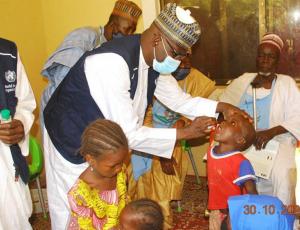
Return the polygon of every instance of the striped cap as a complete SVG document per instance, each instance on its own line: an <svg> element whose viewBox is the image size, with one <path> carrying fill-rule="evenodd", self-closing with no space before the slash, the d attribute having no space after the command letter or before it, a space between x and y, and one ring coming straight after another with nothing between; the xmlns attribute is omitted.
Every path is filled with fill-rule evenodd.
<svg viewBox="0 0 300 230"><path fill-rule="evenodd" d="M134 2L126 0L119 0L117 1L116 1L112 14L113 15L119 16L137 23L138 20L140 15L142 14L142 10L140 9L138 5L137 6Z"/></svg>
<svg viewBox="0 0 300 230"><path fill-rule="evenodd" d="M283 47L284 47L284 43L283 41L277 34L269 33L270 34L265 34L262 38L260 44L260 45L263 44L270 44L275 46L280 52L280 54Z"/></svg>
<svg viewBox="0 0 300 230"><path fill-rule="evenodd" d="M185 10L174 3L168 3L165 7L157 17L154 21L155 25L169 38L174 42L185 49L189 49L196 43L199 38L201 33L199 24L196 21L190 14L191 13L189 10Z"/></svg>

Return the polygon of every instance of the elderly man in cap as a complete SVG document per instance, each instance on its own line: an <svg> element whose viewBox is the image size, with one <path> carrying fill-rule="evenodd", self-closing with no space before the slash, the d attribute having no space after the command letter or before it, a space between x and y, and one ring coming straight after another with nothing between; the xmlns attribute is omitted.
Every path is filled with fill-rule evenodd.
<svg viewBox="0 0 300 230"><path fill-rule="evenodd" d="M126 134L131 149L171 159L176 140L197 138L210 132L210 127L216 125L215 114L219 112L225 113L225 117L233 113L241 113L247 117L246 113L227 103L218 102L198 97L193 98L182 91L174 77L169 75L176 70L180 64L182 59L187 55L191 47L198 39L200 35L200 29L198 24L188 12L173 3L167 5L148 29L141 34L127 36L107 42L98 48L84 54L72 68L51 97L44 111L45 124L44 135L44 147L49 205L51 217L55 226L66 226L66 219L68 215L68 204L66 194L77 178L88 165L78 152L80 141L80 137L85 127L92 121L98 118L110 119L118 123ZM153 95L169 108L186 116L193 120L189 126L179 129L149 128L142 125L147 105L151 103Z"/></svg>
<svg viewBox="0 0 300 230"><path fill-rule="evenodd" d="M103 43L110 40L134 33L136 29L137 23L142 11L134 2L126 0L117 0L107 23L104 27L100 26L100 28L85 27L74 30L67 35L64 40L52 55L47 60L42 70L41 74L49 80L49 84L43 93L41 103L41 118L44 118L42 113L46 105L52 94L71 68L78 60L82 56L84 52L89 51L99 46ZM43 125L43 119L41 119L42 123Z"/></svg>
<svg viewBox="0 0 300 230"><path fill-rule="evenodd" d="M220 100L237 106L244 110L253 117L253 102L252 89L251 85L256 88L256 100L257 134L255 146L257 150L264 149L269 141L272 140L279 142L279 147L277 156L272 171L271 176L269 180L259 179L257 187L259 193L273 195L281 199L284 204L288 205L294 202L293 198L295 187L294 180L291 175L295 168L295 161L294 156L296 143L296 139L300 140L300 93L294 79L286 75L276 73L280 56L284 43L278 35L274 34L266 34L262 39L258 47L256 60L257 66L257 73L246 73L236 79L229 85L221 96Z"/></svg>

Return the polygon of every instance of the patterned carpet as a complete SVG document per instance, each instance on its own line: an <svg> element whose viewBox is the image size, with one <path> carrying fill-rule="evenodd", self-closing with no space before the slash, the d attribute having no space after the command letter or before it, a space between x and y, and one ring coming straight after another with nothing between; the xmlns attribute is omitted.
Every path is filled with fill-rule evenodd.
<svg viewBox="0 0 300 230"><path fill-rule="evenodd" d="M182 209L184 210L181 212L177 212L177 210L173 209L174 230L178 230L187 229L191 230L195 229L200 230L208 229L208 219L204 217L204 213L206 208L207 200L207 195L206 179L201 177L201 183L199 186L196 182L195 176L187 176L185 182L183 192Z"/></svg>
<svg viewBox="0 0 300 230"><path fill-rule="evenodd" d="M200 230L208 229L208 219L204 217L204 212L206 207L207 199L207 195L206 182L205 178L201 178L201 183L202 184L198 185L194 176L187 176L185 181L183 195L183 199L181 203L182 211L178 213L176 205L173 209L174 218L174 228L171 230L182 230L186 229L191 230L195 229ZM34 230L50 230L51 228L49 219L45 220L42 216L42 214L36 214L32 216L31 221Z"/></svg>

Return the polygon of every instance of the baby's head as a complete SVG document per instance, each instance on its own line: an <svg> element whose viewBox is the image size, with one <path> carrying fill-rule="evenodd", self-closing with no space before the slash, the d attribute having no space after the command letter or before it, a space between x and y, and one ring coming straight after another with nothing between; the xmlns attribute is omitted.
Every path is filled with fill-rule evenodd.
<svg viewBox="0 0 300 230"><path fill-rule="evenodd" d="M234 114L228 118L220 123L215 130L214 139L216 141L223 145L226 145L230 147L234 150L244 151L248 148L253 144L255 140L256 134L253 124L246 118L241 115L237 114Z"/></svg>
<svg viewBox="0 0 300 230"><path fill-rule="evenodd" d="M122 169L123 164L124 160L128 153L128 144L127 139L125 135L120 126L116 123L109 120L101 119L97 119L97 120L88 125L84 131L81 137L81 142L80 153L86 160L89 164L92 171L103 177L113 177L117 175Z"/></svg>
<svg viewBox="0 0 300 230"><path fill-rule="evenodd" d="M164 222L162 210L158 203L152 200L148 199L141 199L132 202L127 205L122 211L120 216L120 220L119 229L122 230L163 230L163 220Z"/></svg>

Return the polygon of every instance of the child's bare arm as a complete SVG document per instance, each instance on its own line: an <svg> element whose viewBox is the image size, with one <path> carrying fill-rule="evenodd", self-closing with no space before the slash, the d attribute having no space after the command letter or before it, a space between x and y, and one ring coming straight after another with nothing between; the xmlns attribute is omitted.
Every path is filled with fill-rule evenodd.
<svg viewBox="0 0 300 230"><path fill-rule="evenodd" d="M243 185L244 189L245 188L247 193L250 194L258 194L257 190L256 189L256 185L254 181L252 180L247 180Z"/></svg>

